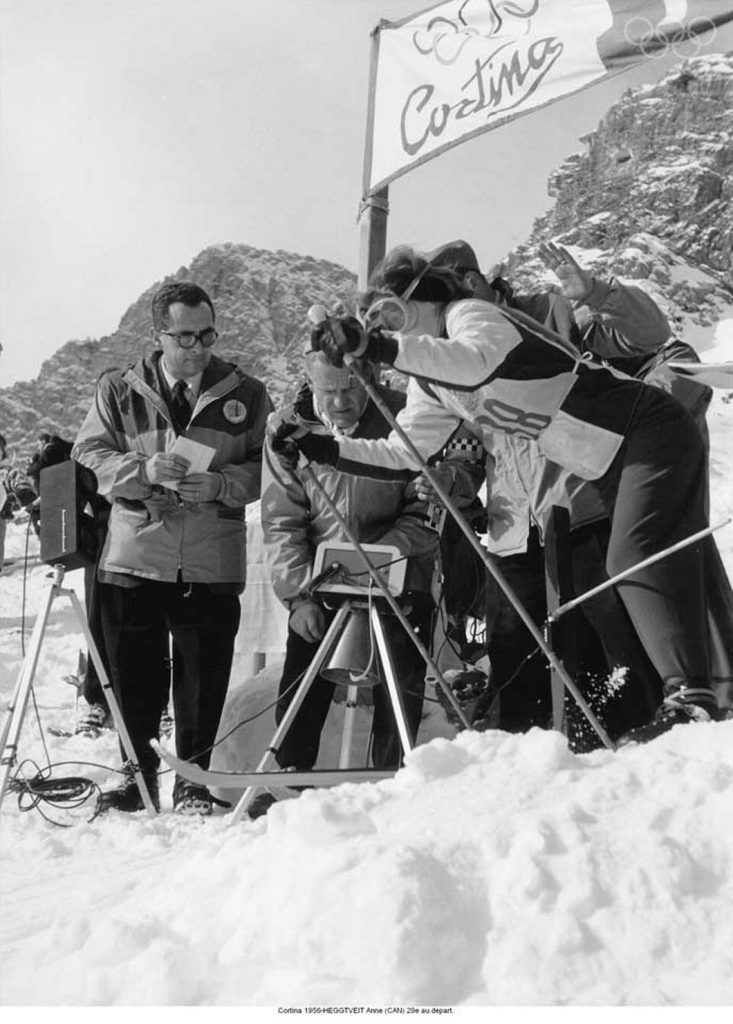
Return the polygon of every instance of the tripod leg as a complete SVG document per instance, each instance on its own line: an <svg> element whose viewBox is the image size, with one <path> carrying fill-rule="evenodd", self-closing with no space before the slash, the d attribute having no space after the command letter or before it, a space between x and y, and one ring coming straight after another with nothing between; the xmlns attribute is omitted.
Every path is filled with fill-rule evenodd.
<svg viewBox="0 0 733 1024"><path fill-rule="evenodd" d="M406 714L401 692L397 683L395 671L379 611L372 605L370 615L380 656L382 661L387 687L401 742L404 753L412 749L413 745L406 719Z"/></svg>
<svg viewBox="0 0 733 1024"><path fill-rule="evenodd" d="M471 725L440 670L419 638L410 625L404 613L391 593L379 571L373 566L355 534L309 465L305 465L303 472L320 494L354 548L358 551L372 579L407 633L411 641L441 687L447 699L465 728L470 729Z"/></svg>
<svg viewBox="0 0 733 1024"><path fill-rule="evenodd" d="M27 654L23 662L11 705L2 732L2 757L0 761L0 806L3 799L11 773L17 761L17 748L30 692L36 671L43 639L54 599L59 592L59 583L64 571L56 569L56 580L49 585L36 619Z"/></svg>
<svg viewBox="0 0 733 1024"><path fill-rule="evenodd" d="M339 761L339 768L344 769L352 767L351 760L352 748L355 722L354 721L357 705L358 687L354 686L348 686L346 699L344 707L344 719Z"/></svg>
<svg viewBox="0 0 733 1024"><path fill-rule="evenodd" d="M71 590L66 591L70 599L77 619L85 637L89 652L97 672L100 683L103 689L119 737L127 758L134 764L136 760L135 752L119 706L96 644L90 630L85 613L75 592ZM142 798L144 805L149 816L155 817L157 813L142 773L139 769L134 772L135 780Z"/></svg>
<svg viewBox="0 0 733 1024"><path fill-rule="evenodd" d="M293 699L255 770L257 772L266 770L272 760L281 738L286 734L304 699L317 677L323 663L329 655L335 640L339 634L351 610L349 602L345 602L338 610L297 690ZM253 786L245 790L231 815L228 824L235 825L244 815L259 787Z"/></svg>

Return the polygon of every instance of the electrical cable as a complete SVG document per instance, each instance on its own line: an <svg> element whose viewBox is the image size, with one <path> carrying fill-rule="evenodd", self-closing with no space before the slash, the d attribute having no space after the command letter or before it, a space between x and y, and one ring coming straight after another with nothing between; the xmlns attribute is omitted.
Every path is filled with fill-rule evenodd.
<svg viewBox="0 0 733 1024"><path fill-rule="evenodd" d="M357 684L367 678L371 670L373 664L375 652L375 639L372 619L373 599L373 590L374 580L370 577L367 596L370 645L369 658L366 666L362 672L358 674L350 673L350 677L353 683Z"/></svg>
<svg viewBox="0 0 733 1024"><path fill-rule="evenodd" d="M198 757L204 754L212 751L227 739L235 732L242 727L254 721L270 710L275 707L289 694L297 688L308 669L304 669L284 691L277 696L275 700L263 707L254 714L237 722L232 728L208 747L191 757ZM160 777L174 771L174 768L167 768L157 773ZM189 757L189 762L193 759Z"/></svg>
<svg viewBox="0 0 733 1024"><path fill-rule="evenodd" d="M37 809L45 821L58 827L72 827L69 823L60 822L49 816L43 809L43 805L48 803L52 808L74 810L82 806L93 797L97 798L101 791L97 783L84 777L74 776L52 779L51 774L54 769L67 764L85 764L110 770L107 766L86 762L61 762L41 768L32 759L25 759L18 767L14 776L8 783L8 792L17 793L19 810L24 813ZM32 766L35 772L30 778L21 777L26 766ZM87 822L94 820L95 814Z"/></svg>
<svg viewBox="0 0 733 1024"><path fill-rule="evenodd" d="M369 570L364 570L360 571L356 570L343 573L341 578L347 582L362 576L370 576L371 585L373 583L373 579ZM390 561L374 566L380 571L404 561L407 561L410 556L404 555Z"/></svg>

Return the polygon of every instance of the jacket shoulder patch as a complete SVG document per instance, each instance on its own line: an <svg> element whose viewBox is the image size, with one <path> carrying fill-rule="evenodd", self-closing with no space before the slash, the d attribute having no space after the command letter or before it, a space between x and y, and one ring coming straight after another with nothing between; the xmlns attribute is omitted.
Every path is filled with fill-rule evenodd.
<svg viewBox="0 0 733 1024"><path fill-rule="evenodd" d="M243 423L247 416L247 408L244 403L236 399L230 399L224 403L222 410L224 418L230 423L235 424Z"/></svg>

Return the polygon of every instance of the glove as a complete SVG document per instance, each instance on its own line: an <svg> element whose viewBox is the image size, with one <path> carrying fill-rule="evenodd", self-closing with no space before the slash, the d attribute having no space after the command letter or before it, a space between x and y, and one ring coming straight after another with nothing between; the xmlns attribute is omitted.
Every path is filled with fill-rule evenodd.
<svg viewBox="0 0 733 1024"><path fill-rule="evenodd" d="M305 432L300 424L286 421L279 425L270 437L270 445L281 466L288 472L294 472L298 464L300 453L303 453L308 461L335 466L339 457L339 449L338 442L330 436Z"/></svg>
<svg viewBox="0 0 733 1024"><path fill-rule="evenodd" d="M325 630L325 616L323 610L317 602L308 600L295 607L291 613L289 620L289 628L308 643L315 643L323 637Z"/></svg>
<svg viewBox="0 0 733 1024"><path fill-rule="evenodd" d="M151 521L156 522L162 521L164 513L179 508L179 503L174 493L159 487L154 487L152 493L148 499L142 499Z"/></svg>
<svg viewBox="0 0 733 1024"><path fill-rule="evenodd" d="M294 442L309 462L333 466L337 464L340 454L338 442L332 437L321 434L308 433Z"/></svg>
<svg viewBox="0 0 733 1024"><path fill-rule="evenodd" d="M299 429L299 425L289 421L283 421L269 437L270 445L272 451L285 471L293 473L297 467L299 459L299 450L292 435Z"/></svg>
<svg viewBox="0 0 733 1024"><path fill-rule="evenodd" d="M313 351L323 351L331 363L337 367L343 366L344 354L374 362L379 362L391 365L395 360L398 348L396 340L386 335L378 328L369 329L368 333L355 317L328 317L312 329L310 338Z"/></svg>
<svg viewBox="0 0 733 1024"><path fill-rule="evenodd" d="M189 461L181 456L168 452L157 452L148 458L143 464L143 472L146 482L153 485L176 481L182 478L188 473Z"/></svg>

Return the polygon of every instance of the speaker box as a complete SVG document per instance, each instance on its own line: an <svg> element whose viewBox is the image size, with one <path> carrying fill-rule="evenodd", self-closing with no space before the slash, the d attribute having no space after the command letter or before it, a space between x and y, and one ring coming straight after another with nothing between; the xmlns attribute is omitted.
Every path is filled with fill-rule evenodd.
<svg viewBox="0 0 733 1024"><path fill-rule="evenodd" d="M83 512L78 497L77 465L75 461L69 460L44 468L40 474L40 555L43 562L52 565L62 564L67 571L94 564L93 539L89 537L88 518Z"/></svg>

